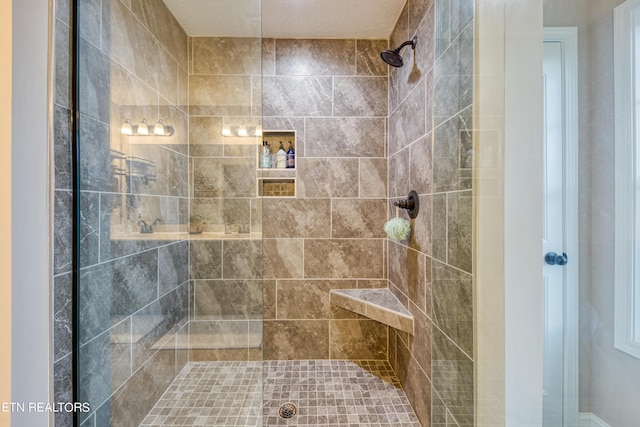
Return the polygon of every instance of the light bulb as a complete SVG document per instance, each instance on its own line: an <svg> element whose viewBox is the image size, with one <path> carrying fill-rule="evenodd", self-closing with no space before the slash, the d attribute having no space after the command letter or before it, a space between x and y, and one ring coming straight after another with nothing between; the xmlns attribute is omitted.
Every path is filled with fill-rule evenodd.
<svg viewBox="0 0 640 427"><path fill-rule="evenodd" d="M149 130L146 119L143 119L140 123L137 128L137 134L142 135L149 135Z"/></svg>
<svg viewBox="0 0 640 427"><path fill-rule="evenodd" d="M248 134L246 126L243 124L239 126L237 134L240 137L244 137L248 136Z"/></svg>
<svg viewBox="0 0 640 427"><path fill-rule="evenodd" d="M254 131L255 136L263 136L263 132L262 129L261 122L259 122L255 129L255 133Z"/></svg>
<svg viewBox="0 0 640 427"><path fill-rule="evenodd" d="M121 133L125 135L132 135L133 133L131 122L128 118L122 125L121 129Z"/></svg>
<svg viewBox="0 0 640 427"><path fill-rule="evenodd" d="M229 125L224 125L221 132L223 136L230 136L232 135L231 130Z"/></svg>
<svg viewBox="0 0 640 427"><path fill-rule="evenodd" d="M164 136L165 134L165 128L162 119L159 119L157 123L154 126L154 131L153 131L155 135Z"/></svg>

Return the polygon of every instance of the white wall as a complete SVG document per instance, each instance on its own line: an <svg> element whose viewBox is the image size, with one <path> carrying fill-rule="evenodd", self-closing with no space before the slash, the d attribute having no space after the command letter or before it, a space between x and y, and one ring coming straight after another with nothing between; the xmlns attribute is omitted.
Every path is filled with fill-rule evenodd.
<svg viewBox="0 0 640 427"><path fill-rule="evenodd" d="M47 125L48 103L47 93L48 81L48 31L49 25L48 2L40 0L13 0L13 49L12 152L12 197L11 201L12 217L12 338L11 349L12 355L11 400L15 402L48 402L50 397L50 339L49 328L51 315L49 293L49 226L50 216L47 209L49 195L48 178L48 134ZM12 414L12 427L48 426L49 416L44 413L17 413Z"/></svg>
<svg viewBox="0 0 640 427"><path fill-rule="evenodd" d="M580 291L581 295L580 412L591 412L612 426L640 426L640 414L636 408L640 399L640 382L634 379L640 378L640 361L617 350L613 347L614 279L614 157L613 50L613 8L623 0L605 0L586 2L582 0L545 0L545 26L577 26L579 38L580 74L580 215L581 252Z"/></svg>
<svg viewBox="0 0 640 427"><path fill-rule="evenodd" d="M11 141L11 136L11 45L12 41L11 0L1 0L0 7L4 12L0 17L0 141ZM11 183L11 144L4 143L0 145L0 198L3 202L0 206L0 235L5 236L0 242L0 283L7 284L11 283ZM0 402L11 401L11 286L0 286L0 379ZM0 427L6 427L10 426L10 413L0 413Z"/></svg>

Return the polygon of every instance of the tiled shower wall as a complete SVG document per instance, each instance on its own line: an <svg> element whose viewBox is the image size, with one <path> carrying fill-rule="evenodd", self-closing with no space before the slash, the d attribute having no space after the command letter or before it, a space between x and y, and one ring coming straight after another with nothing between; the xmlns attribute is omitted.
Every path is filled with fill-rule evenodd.
<svg viewBox="0 0 640 427"><path fill-rule="evenodd" d="M261 200L257 196L257 151L259 138L251 137L222 136L223 125L231 126L234 132L243 122L251 133L261 118L261 49L260 38L232 38L190 37L189 42L189 119L191 178L191 213L205 219L204 234L191 236L190 290L190 361L230 360L261 360L263 301L262 277L263 273Z"/></svg>
<svg viewBox="0 0 640 427"><path fill-rule="evenodd" d="M90 402L92 412L83 425L137 425L187 361L187 353L176 348L177 334L183 332L188 310L188 242L180 240L178 232L186 220L188 205L187 94L186 90L187 38L163 4L149 0L88 0L80 2L80 70L81 206L80 341L80 400ZM56 401L71 401L71 206L70 105L70 12L68 0L57 0L55 12L55 66L54 127L55 137L54 312L54 389ZM160 117L176 128L173 137L137 139L119 135L123 120L131 119L134 124L145 118L152 124ZM141 240L136 224L139 218L149 222L156 218L163 222L156 228L166 236L159 240L152 236ZM156 164L143 174L131 164L119 157L141 157ZM58 413L55 425L71 426L69 414Z"/></svg>
<svg viewBox="0 0 640 427"><path fill-rule="evenodd" d="M473 426L473 358L472 253L472 149L471 142L473 38L473 2L469 0L408 0L390 38L390 45L394 47L416 35L418 39L416 50L403 49L404 67L392 70L390 74L389 97L389 201L405 197L412 188L420 194L420 214L412 223L412 235L404 242L389 241L389 287L404 302L416 319L416 336L393 330L390 346L390 359L422 424L434 426L456 425Z"/></svg>
<svg viewBox="0 0 640 427"><path fill-rule="evenodd" d="M264 129L296 131L296 198L263 198L263 222L265 277L264 358L276 360L289 359L388 359L388 328L384 325L330 305L329 294L330 289L386 287L386 241L383 226L386 219L387 187L386 137L388 68L379 58L379 52L387 48L387 40L358 40L263 39L263 101Z"/></svg>

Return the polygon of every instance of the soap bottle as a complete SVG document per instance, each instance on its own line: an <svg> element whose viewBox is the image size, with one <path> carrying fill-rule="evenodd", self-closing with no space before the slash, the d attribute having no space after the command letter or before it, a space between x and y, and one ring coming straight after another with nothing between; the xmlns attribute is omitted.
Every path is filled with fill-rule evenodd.
<svg viewBox="0 0 640 427"><path fill-rule="evenodd" d="M293 148L292 143L293 142L289 141L289 148L286 154L286 168L295 168L295 152Z"/></svg>
<svg viewBox="0 0 640 427"><path fill-rule="evenodd" d="M260 158L260 162L261 168L271 168L272 166L271 149L267 141L263 141L263 147Z"/></svg>
<svg viewBox="0 0 640 427"><path fill-rule="evenodd" d="M278 151L276 154L276 168L281 169L287 168L286 167L286 163L287 155L284 149L283 144L284 143L280 142L280 146Z"/></svg>

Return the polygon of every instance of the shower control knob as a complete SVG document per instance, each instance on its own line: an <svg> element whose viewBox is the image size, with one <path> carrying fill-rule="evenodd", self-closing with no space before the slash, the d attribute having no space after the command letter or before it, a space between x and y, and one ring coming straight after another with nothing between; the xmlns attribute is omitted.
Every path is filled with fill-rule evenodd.
<svg viewBox="0 0 640 427"><path fill-rule="evenodd" d="M561 255L559 255L554 252L550 252L545 255L545 262L549 265L556 265L563 266L567 264L568 260L567 254L565 252Z"/></svg>

